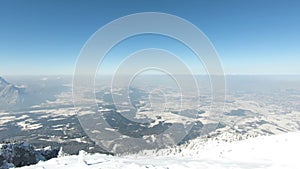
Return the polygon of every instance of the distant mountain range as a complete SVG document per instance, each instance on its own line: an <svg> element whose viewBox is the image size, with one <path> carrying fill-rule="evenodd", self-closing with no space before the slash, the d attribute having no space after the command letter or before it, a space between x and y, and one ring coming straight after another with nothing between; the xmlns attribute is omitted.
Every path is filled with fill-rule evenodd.
<svg viewBox="0 0 300 169"><path fill-rule="evenodd" d="M25 89L26 88L20 87L19 87L6 81L4 78L0 77L0 109L6 109L11 108L20 104L24 102L24 98L23 96Z"/></svg>

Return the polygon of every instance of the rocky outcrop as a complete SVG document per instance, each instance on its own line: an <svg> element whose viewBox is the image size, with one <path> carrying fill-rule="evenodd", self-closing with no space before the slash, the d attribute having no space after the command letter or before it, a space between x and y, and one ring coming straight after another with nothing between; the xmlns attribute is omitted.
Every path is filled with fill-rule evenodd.
<svg viewBox="0 0 300 169"><path fill-rule="evenodd" d="M23 143L19 143L5 144L1 145L0 154L0 169L6 169L14 167L18 167L30 165L35 164L40 161L44 161L57 157L59 150L59 149L36 150L35 150L33 146L25 142L21 142Z"/></svg>

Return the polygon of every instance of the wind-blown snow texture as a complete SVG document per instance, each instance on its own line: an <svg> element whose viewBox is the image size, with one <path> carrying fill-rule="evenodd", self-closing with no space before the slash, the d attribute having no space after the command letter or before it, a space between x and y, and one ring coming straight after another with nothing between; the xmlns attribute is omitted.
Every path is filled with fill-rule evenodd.
<svg viewBox="0 0 300 169"><path fill-rule="evenodd" d="M78 156L67 156L59 158L55 158L45 162L41 162L34 166L23 167L26 169L55 169L59 168L70 169L89 169L110 168L114 169L119 168L126 168L130 169L141 168L175 168L220 169L228 168L233 169L243 168L248 169L272 168L273 169L299 169L299 158L298 154L300 151L300 132L294 132L281 135L265 136L255 138L251 138L246 140L233 142L226 142L214 140L209 140L205 142L196 139L190 142L189 144L170 149L155 151L150 151L144 156L142 152L138 155L132 155L124 157L118 157L99 154L88 154L82 151Z"/></svg>

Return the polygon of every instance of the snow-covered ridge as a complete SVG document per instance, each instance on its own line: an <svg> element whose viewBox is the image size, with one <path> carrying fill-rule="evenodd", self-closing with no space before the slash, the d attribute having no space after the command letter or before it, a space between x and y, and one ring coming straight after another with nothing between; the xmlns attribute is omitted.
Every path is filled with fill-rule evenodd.
<svg viewBox="0 0 300 169"><path fill-rule="evenodd" d="M278 135L257 137L239 141L229 142L225 142L211 139L206 142L199 142L195 139L184 147L180 146L181 150L174 154L164 154L161 156L156 153L152 153L152 155L134 155L123 157L110 156L101 154L88 154L82 151L78 156L67 156L59 158L55 158L45 162L40 162L36 165L32 166L24 167L24 169L34 169L38 168L49 169L63 168L68 169L74 169L78 168L82 169L107 168L128 168L132 169L137 168L195 168L199 169L203 168L208 169L221 169L228 168L232 169L245 168L251 168L299 169L297 152L300 152L300 132L294 132ZM159 150L161 151L172 151L172 149L166 150Z"/></svg>

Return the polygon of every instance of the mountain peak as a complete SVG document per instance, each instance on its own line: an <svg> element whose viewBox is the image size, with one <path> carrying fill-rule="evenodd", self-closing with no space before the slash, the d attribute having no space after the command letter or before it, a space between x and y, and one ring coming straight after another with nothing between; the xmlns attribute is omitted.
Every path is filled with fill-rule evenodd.
<svg viewBox="0 0 300 169"><path fill-rule="evenodd" d="M0 109L8 109L14 107L15 107L20 104L23 103L24 99L23 100L22 94L24 89L22 88L20 88L6 81L4 78L0 77Z"/></svg>
<svg viewBox="0 0 300 169"><path fill-rule="evenodd" d="M0 84L3 84L8 85L9 84L4 78L0 77Z"/></svg>

